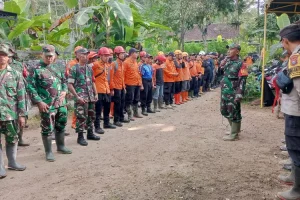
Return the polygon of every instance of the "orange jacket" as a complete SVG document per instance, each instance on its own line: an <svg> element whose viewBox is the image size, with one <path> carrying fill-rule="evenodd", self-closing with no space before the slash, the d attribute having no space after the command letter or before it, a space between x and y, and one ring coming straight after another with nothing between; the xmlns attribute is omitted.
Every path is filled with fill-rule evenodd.
<svg viewBox="0 0 300 200"><path fill-rule="evenodd" d="M181 68L176 68L176 70L178 74L177 78L176 76L175 78L175 82L179 82L184 80L183 75L183 69ZM180 64L184 61L180 60L182 61L177 60L177 63Z"/></svg>
<svg viewBox="0 0 300 200"><path fill-rule="evenodd" d="M68 62L66 69L65 75L68 76L70 72L70 69L77 64L78 64L78 60L76 58Z"/></svg>
<svg viewBox="0 0 300 200"><path fill-rule="evenodd" d="M189 67L190 69L190 65L189 62L185 61L184 60L185 66L185 68L182 68L183 74L183 81L187 81L190 80L191 77Z"/></svg>
<svg viewBox="0 0 300 200"><path fill-rule="evenodd" d="M164 71L163 76L164 82L175 82L175 76L171 74L176 73L176 70L175 65L173 61L169 61L167 58L165 65L167 66L162 70Z"/></svg>
<svg viewBox="0 0 300 200"><path fill-rule="evenodd" d="M204 68L202 66L202 62L200 61L195 61L196 69L197 69L197 73L200 74L204 75Z"/></svg>
<svg viewBox="0 0 300 200"><path fill-rule="evenodd" d="M121 60L119 59L117 59L117 60L111 64L110 73L110 89L116 89L121 90L125 88L124 75L123 64ZM116 68L116 62L118 63L118 66Z"/></svg>
<svg viewBox="0 0 300 200"><path fill-rule="evenodd" d="M139 67L136 60L132 60L131 58L128 58L123 62L124 78L125 85L134 86L141 86L142 84L142 79L140 74Z"/></svg>
<svg viewBox="0 0 300 200"><path fill-rule="evenodd" d="M190 65L189 69L190 71L191 77L195 77L199 75L198 74L196 66L196 62L194 61L190 61Z"/></svg>
<svg viewBox="0 0 300 200"><path fill-rule="evenodd" d="M93 63L93 67L92 67L95 79L95 83L97 91L97 93L107 94L110 93L110 90L107 78L108 70L108 66L102 61L100 60Z"/></svg>

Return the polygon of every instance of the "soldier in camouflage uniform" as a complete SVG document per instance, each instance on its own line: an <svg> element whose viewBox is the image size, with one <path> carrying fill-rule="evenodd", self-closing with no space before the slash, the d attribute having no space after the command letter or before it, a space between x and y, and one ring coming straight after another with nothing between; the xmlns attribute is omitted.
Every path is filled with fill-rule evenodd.
<svg viewBox="0 0 300 200"><path fill-rule="evenodd" d="M98 99L98 96L94 82L93 70L91 68L87 63L88 61L88 55L89 51L85 48L82 48L76 51L79 61L79 63L72 67L69 74L68 79L68 86L69 90L74 96L76 120L76 131L78 135L77 143L83 146L87 146L88 144L84 138L83 134L86 126L87 128L87 140L100 140L99 136L94 135L93 130L93 123L95 119L95 103Z"/></svg>
<svg viewBox="0 0 300 200"><path fill-rule="evenodd" d="M25 65L20 62L16 61L13 57L15 53L15 51L11 45L9 45L10 49L11 57L10 55L9 63L10 67L11 67L15 70L21 74L24 82L25 88L27 84L25 79L27 75L27 70L25 66ZM19 140L18 142L18 146L29 146L29 143L26 143L23 139L23 127L18 127L18 136ZM28 98L26 90L25 91L25 97L26 109L28 112ZM27 115L25 119L27 122L28 117Z"/></svg>
<svg viewBox="0 0 300 200"><path fill-rule="evenodd" d="M37 105L39 109L41 117L41 132L44 146L46 154L46 160L50 162L55 161L51 146L52 142L52 138L51 136L54 131L55 134L56 143L57 147L57 151L64 154L70 154L73 152L66 148L64 139L65 135L65 127L67 123L67 113L66 102L65 98L67 91L67 85L65 75L61 70L57 70L57 65L53 64L55 57L55 47L51 45L45 45L43 48L43 59L38 65L33 68L29 70L29 74L27 78L27 89L33 103Z"/></svg>
<svg viewBox="0 0 300 200"><path fill-rule="evenodd" d="M243 63L243 61L239 58L239 54L241 47L236 44L232 44L226 47L230 50L228 50L228 55L227 59L220 64L224 67L224 73L225 71L224 77L221 84L221 114L226 118L227 118L231 127L231 131L230 135L224 136L222 140L229 141L233 141L237 139L241 129L241 122L242 118L241 113L241 102L245 88L246 83L246 79L248 75L247 68Z"/></svg>
<svg viewBox="0 0 300 200"><path fill-rule="evenodd" d="M8 63L9 61L9 57L11 54L9 51L9 46L5 44L0 44L0 133L5 134L6 144L6 153L8 160L8 169L22 171L26 169L26 167L21 165L16 162L17 150L17 141L18 143L17 128L20 127L24 127L25 123L26 110L25 105L25 88L23 80L22 75L15 70L10 67ZM2 150L1 139L1 134L0 136L0 178L6 177L6 173L4 165Z"/></svg>

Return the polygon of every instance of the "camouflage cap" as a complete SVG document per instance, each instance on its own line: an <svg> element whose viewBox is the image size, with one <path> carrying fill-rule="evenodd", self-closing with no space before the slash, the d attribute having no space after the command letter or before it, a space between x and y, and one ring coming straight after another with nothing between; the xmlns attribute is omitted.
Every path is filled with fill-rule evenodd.
<svg viewBox="0 0 300 200"><path fill-rule="evenodd" d="M227 49L231 49L236 48L239 50L241 50L241 46L238 44L233 43L231 44L226 46Z"/></svg>
<svg viewBox="0 0 300 200"><path fill-rule="evenodd" d="M8 56L12 56L13 55L10 50L9 46L7 44L1 43L0 46L0 52L1 52L7 55Z"/></svg>
<svg viewBox="0 0 300 200"><path fill-rule="evenodd" d="M89 52L89 50L85 48L81 48L77 50L76 53L83 54L88 54Z"/></svg>
<svg viewBox="0 0 300 200"><path fill-rule="evenodd" d="M279 34L282 40L283 37L284 38L294 35L299 35L300 33L300 24L298 23L292 23L294 24L290 24L290 25L285 27L281 30Z"/></svg>
<svg viewBox="0 0 300 200"><path fill-rule="evenodd" d="M44 45L42 49L45 56L55 56L56 55L56 51L54 46L52 45Z"/></svg>

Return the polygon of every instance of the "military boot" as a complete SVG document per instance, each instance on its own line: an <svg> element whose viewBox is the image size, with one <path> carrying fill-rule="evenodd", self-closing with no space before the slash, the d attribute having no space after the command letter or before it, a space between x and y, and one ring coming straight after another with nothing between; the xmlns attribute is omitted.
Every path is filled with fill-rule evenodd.
<svg viewBox="0 0 300 200"><path fill-rule="evenodd" d="M236 123L238 122L232 122L231 131L230 135L227 135L223 137L223 140L226 141L234 141L238 139L238 133L240 125L238 124L241 122Z"/></svg>
<svg viewBox="0 0 300 200"><path fill-rule="evenodd" d="M1 144L0 145L0 179L4 178L8 175L6 175L6 170L5 169L3 156Z"/></svg>
<svg viewBox="0 0 300 200"><path fill-rule="evenodd" d="M147 113L155 113L151 108L151 103L148 107L147 105Z"/></svg>
<svg viewBox="0 0 300 200"><path fill-rule="evenodd" d="M158 109L158 101L159 100L155 99L153 101L154 107L154 111L153 109L154 113L159 112L161 111Z"/></svg>
<svg viewBox="0 0 300 200"><path fill-rule="evenodd" d="M164 109L163 104L163 98L159 98L158 101L158 108L160 109Z"/></svg>
<svg viewBox="0 0 300 200"><path fill-rule="evenodd" d="M79 132L78 134L77 143L81 145L82 146L87 146L88 144L89 143L85 140L84 135L84 133L83 132Z"/></svg>
<svg viewBox="0 0 300 200"><path fill-rule="evenodd" d="M279 175L278 177L279 181L287 185L293 185L295 181L295 167L296 166L292 165L292 169L290 174L288 175Z"/></svg>
<svg viewBox="0 0 300 200"><path fill-rule="evenodd" d="M64 131L56 131L55 134L55 138L57 147L57 151L60 153L65 154L72 154L72 151L69 149L65 147L65 135Z"/></svg>
<svg viewBox="0 0 300 200"><path fill-rule="evenodd" d="M96 118L94 122L95 129L95 133L100 134L104 134L105 132L100 126L100 116L96 117Z"/></svg>
<svg viewBox="0 0 300 200"><path fill-rule="evenodd" d="M51 135L49 136L42 136L42 138L43 142L46 155L46 160L50 162L54 162L55 160L54 156L52 152L52 137Z"/></svg>
<svg viewBox="0 0 300 200"><path fill-rule="evenodd" d="M277 197L280 199L285 200L300 200L300 167L296 166L294 166L294 178L295 178L293 187L289 190L284 192L281 192L277 193Z"/></svg>
<svg viewBox="0 0 300 200"><path fill-rule="evenodd" d="M141 114L145 116L149 116L148 115L146 111L146 108L144 107L142 107L142 113Z"/></svg>
<svg viewBox="0 0 300 200"><path fill-rule="evenodd" d="M136 105L135 105L133 107L133 113L134 117L139 118L144 118L139 114L138 110L138 106Z"/></svg>
<svg viewBox="0 0 300 200"><path fill-rule="evenodd" d="M29 146L30 144L25 142L23 139L23 129L22 127L18 134L19 141L18 142L18 146Z"/></svg>
<svg viewBox="0 0 300 200"><path fill-rule="evenodd" d="M100 137L95 135L93 132L93 130L88 130L87 133L87 140L96 140L96 141L100 140Z"/></svg>
<svg viewBox="0 0 300 200"><path fill-rule="evenodd" d="M16 162L17 152L17 143L6 143L6 153L8 160L8 169L13 170L19 171L23 171L27 168L26 167Z"/></svg>

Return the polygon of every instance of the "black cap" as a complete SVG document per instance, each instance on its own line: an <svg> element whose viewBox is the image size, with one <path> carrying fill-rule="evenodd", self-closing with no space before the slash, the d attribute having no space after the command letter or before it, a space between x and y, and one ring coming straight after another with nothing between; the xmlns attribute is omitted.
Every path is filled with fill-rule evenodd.
<svg viewBox="0 0 300 200"><path fill-rule="evenodd" d="M89 50L85 48L81 48L77 50L76 53L83 54L88 54L89 52Z"/></svg>
<svg viewBox="0 0 300 200"><path fill-rule="evenodd" d="M279 34L281 38L285 38L287 37L295 34L296 36L296 34L299 35L300 33L300 23L292 23L294 24L290 24L290 25L285 27L281 30Z"/></svg>
<svg viewBox="0 0 300 200"><path fill-rule="evenodd" d="M131 48L129 51L129 55L133 54L132 53L138 52L140 51L134 48Z"/></svg>
<svg viewBox="0 0 300 200"><path fill-rule="evenodd" d="M170 56L174 57L176 55L172 52L170 52L169 51L168 56Z"/></svg>

